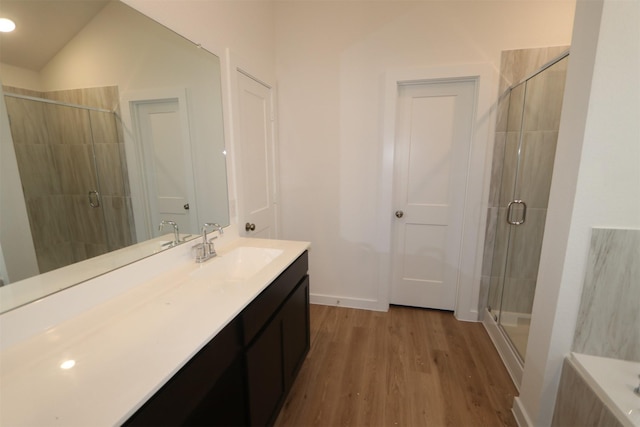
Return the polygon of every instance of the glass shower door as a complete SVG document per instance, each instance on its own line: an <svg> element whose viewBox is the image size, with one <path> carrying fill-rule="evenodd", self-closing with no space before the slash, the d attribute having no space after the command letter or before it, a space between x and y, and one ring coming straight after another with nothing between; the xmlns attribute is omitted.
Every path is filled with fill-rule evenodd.
<svg viewBox="0 0 640 427"><path fill-rule="evenodd" d="M110 248L106 230L105 215L101 193L94 137L97 122L88 109L25 96L5 95L12 136L39 270L42 273L107 252Z"/></svg>
<svg viewBox="0 0 640 427"><path fill-rule="evenodd" d="M512 89L510 96L499 205L496 237L492 267L492 306L499 309L495 313L498 323L522 361L525 357L545 223L563 97L567 58L565 58Z"/></svg>
<svg viewBox="0 0 640 427"><path fill-rule="evenodd" d="M97 168L96 152L92 129L91 110L58 104L48 104L49 113L47 119L56 168L58 173L69 235L69 244L74 262L90 258L107 252L108 248L100 179Z"/></svg>

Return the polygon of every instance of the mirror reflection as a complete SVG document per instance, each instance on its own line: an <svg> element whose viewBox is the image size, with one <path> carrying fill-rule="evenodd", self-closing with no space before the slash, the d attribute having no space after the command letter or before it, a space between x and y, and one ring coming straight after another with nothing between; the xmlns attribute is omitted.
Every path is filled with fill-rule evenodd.
<svg viewBox="0 0 640 427"><path fill-rule="evenodd" d="M198 234L199 223L216 222L224 226L229 225L219 58L118 1L1 0L0 14L16 21L16 31L1 36L0 67L4 102L2 106L2 178L0 224L1 312L164 249ZM39 46L56 37L39 33L57 14L71 20L63 25L72 30L61 46ZM30 33L26 48L18 46L23 33ZM24 280L40 274L39 280Z"/></svg>

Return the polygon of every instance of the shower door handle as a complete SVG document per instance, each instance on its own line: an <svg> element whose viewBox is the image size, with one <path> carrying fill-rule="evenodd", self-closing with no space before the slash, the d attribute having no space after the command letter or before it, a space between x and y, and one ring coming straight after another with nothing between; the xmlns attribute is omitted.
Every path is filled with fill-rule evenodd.
<svg viewBox="0 0 640 427"><path fill-rule="evenodd" d="M527 208L526 203L521 200L514 200L508 203L507 212L506 218L507 222L512 225L520 225L524 223L526 219L526 212ZM511 220L512 212L513 205L522 205L523 209L522 218L520 221L513 221Z"/></svg>
<svg viewBox="0 0 640 427"><path fill-rule="evenodd" d="M89 205L93 208L97 208L100 207L99 193L97 191L93 190L88 192Z"/></svg>

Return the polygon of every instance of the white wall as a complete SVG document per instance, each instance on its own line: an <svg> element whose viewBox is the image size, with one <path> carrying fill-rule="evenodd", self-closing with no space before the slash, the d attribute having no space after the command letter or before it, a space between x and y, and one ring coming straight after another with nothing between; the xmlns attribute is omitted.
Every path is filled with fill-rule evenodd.
<svg viewBox="0 0 640 427"><path fill-rule="evenodd" d="M273 6L272 1L254 0L217 0L213 1L201 0L182 0L178 1L162 0L122 0L126 3L192 41L221 56L227 48L235 55L249 61L257 75L273 76L274 71L275 46L274 41Z"/></svg>
<svg viewBox="0 0 640 427"><path fill-rule="evenodd" d="M531 331L520 397L516 401L516 410L529 425L549 426L553 413L556 393L563 359L571 349L582 291L592 227L640 229L640 88L640 0L578 0L572 46L552 185L531 327Z"/></svg>
<svg viewBox="0 0 640 427"><path fill-rule="evenodd" d="M38 72L3 63L0 63L0 74L4 85L11 85L15 87L25 88L29 88L36 91L40 91L40 77Z"/></svg>
<svg viewBox="0 0 640 427"><path fill-rule="evenodd" d="M384 106L383 91L385 73L396 70L457 64L489 63L498 71L501 50L570 44L574 3L562 1L547 2L477 1L417 1L412 2L380 1L361 2L290 1L276 3L276 33L279 110L279 135L282 238L312 241L310 267L312 280L311 291L316 300L370 308L386 295L378 295L379 283L389 279L381 266L389 263L390 232L393 206L380 206L381 197L380 175L390 176L383 152L382 127ZM473 176L473 180L483 180L484 176ZM481 118L490 112L480 111Z"/></svg>

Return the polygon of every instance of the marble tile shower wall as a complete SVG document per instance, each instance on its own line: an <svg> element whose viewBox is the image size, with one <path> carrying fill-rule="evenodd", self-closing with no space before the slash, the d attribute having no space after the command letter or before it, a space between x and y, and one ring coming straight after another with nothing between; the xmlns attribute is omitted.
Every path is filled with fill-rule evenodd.
<svg viewBox="0 0 640 427"><path fill-rule="evenodd" d="M134 241L133 218L121 127L113 114L5 97L11 121L12 133L40 271L45 272L113 250L129 245ZM18 93L111 110L118 104L117 87L112 87L41 93L6 87L5 92ZM100 189L103 209L90 208L88 201L88 191ZM95 162L91 141L92 137L95 143Z"/></svg>
<svg viewBox="0 0 640 427"><path fill-rule="evenodd" d="M502 306L502 310L519 313L526 313L531 311L539 261L539 249L542 240L551 175L557 137L558 121L561 97L543 99L545 93L562 93L564 80L549 76L529 85L526 95L530 106L532 100L545 105L545 109L522 109L525 93L523 85L508 93L509 86L521 81L566 50L566 46L504 51L501 58L501 74L492 167L479 305L479 313L487 306L495 308ZM522 227L509 238L506 227L500 226L506 222L506 206L515 193L528 204L526 227ZM518 172L518 184L515 179L520 131L524 122L521 162ZM511 284L502 292L504 276ZM507 263L507 248L509 244L511 254ZM536 182L535 186L521 185L528 182Z"/></svg>
<svg viewBox="0 0 640 427"><path fill-rule="evenodd" d="M640 313L639 309L640 295L640 230L610 229L597 228L592 230L592 236L588 258L588 262L572 351L593 355L640 362Z"/></svg>

